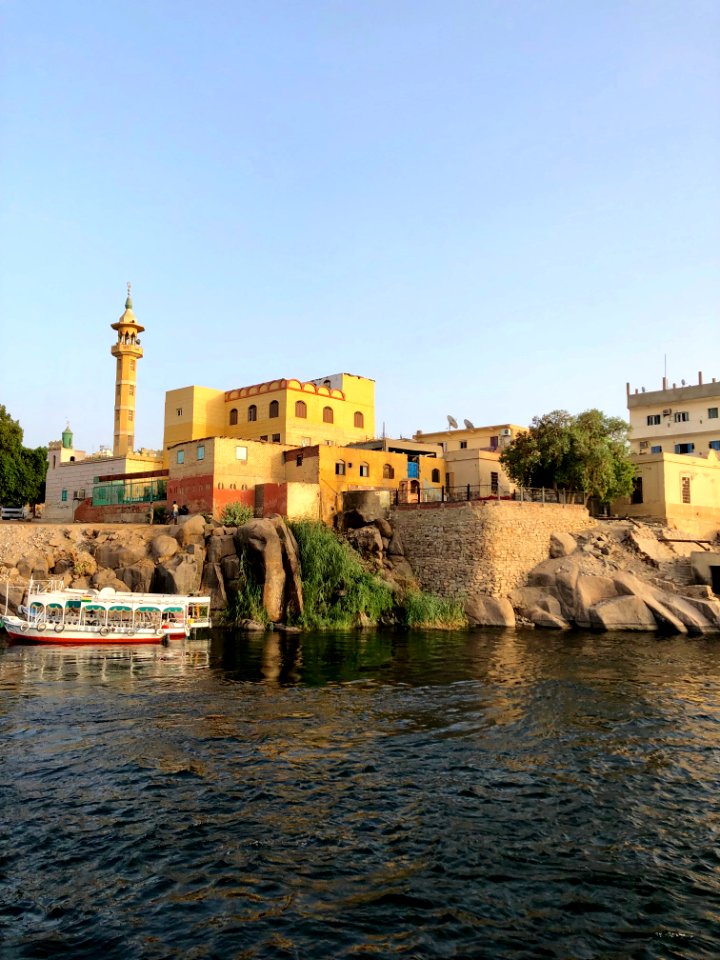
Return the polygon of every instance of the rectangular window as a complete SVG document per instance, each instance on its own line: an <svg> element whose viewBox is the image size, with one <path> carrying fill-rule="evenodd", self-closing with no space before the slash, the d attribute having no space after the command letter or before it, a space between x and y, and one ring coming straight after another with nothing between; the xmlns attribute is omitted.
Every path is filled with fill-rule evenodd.
<svg viewBox="0 0 720 960"><path fill-rule="evenodd" d="M490 485L492 494L497 494L499 489L499 474L496 472L491 472L490 476L491 480L491 484Z"/></svg>
<svg viewBox="0 0 720 960"><path fill-rule="evenodd" d="M712 407L708 409L708 419L718 419L718 407Z"/></svg>
<svg viewBox="0 0 720 960"><path fill-rule="evenodd" d="M494 450L498 448L499 442L499 437L497 436L491 436L490 439L490 447Z"/></svg>
<svg viewBox="0 0 720 960"><path fill-rule="evenodd" d="M461 449L466 449L467 447L467 441L463 440L462 439L459 443L460 450Z"/></svg>
<svg viewBox="0 0 720 960"><path fill-rule="evenodd" d="M674 422L687 422L690 420L689 413L690 412L684 411L674 413Z"/></svg>
<svg viewBox="0 0 720 960"><path fill-rule="evenodd" d="M296 456L296 466L301 467L303 463L303 457L301 454Z"/></svg>
<svg viewBox="0 0 720 960"><path fill-rule="evenodd" d="M366 463L361 463L359 469L359 473L361 477L369 477L369 465Z"/></svg>
<svg viewBox="0 0 720 960"><path fill-rule="evenodd" d="M181 417L183 413L183 409L182 407L178 407L177 409L176 407L176 415L179 417Z"/></svg>
<svg viewBox="0 0 720 960"><path fill-rule="evenodd" d="M273 434L272 437L272 442L275 443L280 443L280 435L279 433L277 434Z"/></svg>
<svg viewBox="0 0 720 960"><path fill-rule="evenodd" d="M649 445L649 442L647 441L640 441L639 446L640 452L646 452Z"/></svg>
<svg viewBox="0 0 720 960"><path fill-rule="evenodd" d="M134 396L135 394L135 389L134 385L130 385L129 388L129 394L130 396Z"/></svg>
<svg viewBox="0 0 720 960"><path fill-rule="evenodd" d="M236 446L235 451L235 456L237 460L247 461L248 457L248 448L245 446Z"/></svg>
<svg viewBox="0 0 720 960"><path fill-rule="evenodd" d="M651 446L650 451L651 453L656 454L661 453L662 451L662 446L660 445L654 445L656 446Z"/></svg>
<svg viewBox="0 0 720 960"><path fill-rule="evenodd" d="M661 415L657 414L652 415L647 415L646 420L648 426L659 425L661 424Z"/></svg>
<svg viewBox="0 0 720 960"><path fill-rule="evenodd" d="M205 454L205 449L204 445L198 445L196 455L198 461L204 460Z"/></svg>
<svg viewBox="0 0 720 960"><path fill-rule="evenodd" d="M262 441L267 441L268 439L268 435L261 435L259 439Z"/></svg>
<svg viewBox="0 0 720 960"><path fill-rule="evenodd" d="M633 489L631 499L632 504L643 504L643 486L641 477L635 477L633 480Z"/></svg>
<svg viewBox="0 0 720 960"><path fill-rule="evenodd" d="M720 440L714 440L709 442L709 449L715 450L716 451L720 451Z"/></svg>
<svg viewBox="0 0 720 960"><path fill-rule="evenodd" d="M311 444L311 438L309 437L304 437L302 438L301 439L301 446L310 446Z"/></svg>
<svg viewBox="0 0 720 960"><path fill-rule="evenodd" d="M176 460L177 464L183 464L184 462L184 450L178 450L176 456Z"/></svg>
<svg viewBox="0 0 720 960"><path fill-rule="evenodd" d="M341 460L336 462L335 467L335 475L345 475L346 470L346 466L344 461Z"/></svg>
<svg viewBox="0 0 720 960"><path fill-rule="evenodd" d="M67 489L63 489L61 492L61 500L62 502L66 502L68 498L68 493Z"/></svg>
<svg viewBox="0 0 720 960"><path fill-rule="evenodd" d="M688 475L681 477L681 484L682 504L691 504L691 479Z"/></svg>
<svg viewBox="0 0 720 960"><path fill-rule="evenodd" d="M675 445L674 453L678 454L689 454L694 452L694 443L679 443Z"/></svg>
<svg viewBox="0 0 720 960"><path fill-rule="evenodd" d="M129 421L133 421L134 419L134 411L130 410L129 412L128 410L128 419Z"/></svg>

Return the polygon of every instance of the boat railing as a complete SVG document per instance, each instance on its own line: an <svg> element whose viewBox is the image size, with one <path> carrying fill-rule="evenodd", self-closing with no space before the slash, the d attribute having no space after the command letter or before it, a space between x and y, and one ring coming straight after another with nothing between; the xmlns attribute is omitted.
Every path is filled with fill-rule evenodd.
<svg viewBox="0 0 720 960"><path fill-rule="evenodd" d="M29 583L28 592L28 596L57 592L64 589L65 584L63 578L53 578L55 579L39 580L31 579Z"/></svg>

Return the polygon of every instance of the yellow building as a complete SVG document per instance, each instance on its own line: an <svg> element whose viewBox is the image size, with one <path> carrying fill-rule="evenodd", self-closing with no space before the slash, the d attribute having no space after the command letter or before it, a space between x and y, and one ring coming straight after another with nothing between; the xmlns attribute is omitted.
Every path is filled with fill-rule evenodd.
<svg viewBox="0 0 720 960"><path fill-rule="evenodd" d="M223 436L301 446L320 444L342 444L374 437L375 426L374 403L374 380L343 373L315 380L281 379L225 391L193 386L170 391L166 394L164 432L164 450L179 443L209 436Z"/></svg>
<svg viewBox="0 0 720 960"><path fill-rule="evenodd" d="M123 315L110 327L118 332L118 340L111 348L111 353L116 359L116 378L113 456L123 457L134 450L135 424L136 363L143 355L139 334L145 329L138 323L132 309L131 286L128 282L128 292Z"/></svg>
<svg viewBox="0 0 720 960"><path fill-rule="evenodd" d="M440 444L443 451L446 473L444 479L445 486L452 496L463 488L470 487L472 493L478 496L511 496L516 487L505 472L500 461L500 454L518 433L524 432L527 428L510 423L497 425L475 427L471 425L464 428L430 432L418 431L415 435L415 440Z"/></svg>
<svg viewBox="0 0 720 960"><path fill-rule="evenodd" d="M614 513L637 518L658 520L702 537L714 538L720 528L720 459L713 449L704 457L670 453L634 455L637 467L633 497L615 502L612 508Z"/></svg>
<svg viewBox="0 0 720 960"><path fill-rule="evenodd" d="M693 454L706 454L710 450L720 451L720 385L714 377L710 383L704 383L702 372L698 372L698 384L686 385L683 381L679 387L675 382L670 387L665 377L661 390L646 392L644 388L632 392L629 382L627 386L627 402L631 432L631 448L633 453L643 456L665 453L682 455Z"/></svg>
<svg viewBox="0 0 720 960"><path fill-rule="evenodd" d="M418 479L408 477L409 472L414 472L405 453L349 447L315 445L286 451L284 457L286 464L286 479L290 482L318 484L320 490L322 519L331 525L336 514L342 510L342 493L347 490L368 489L386 489L390 491L410 490L410 483L418 483ZM442 460L434 460L435 466L431 468L429 461L422 474L422 483L426 481L425 470L430 478L433 469L437 471L435 481L427 480L426 486L432 484L440 491L441 486Z"/></svg>

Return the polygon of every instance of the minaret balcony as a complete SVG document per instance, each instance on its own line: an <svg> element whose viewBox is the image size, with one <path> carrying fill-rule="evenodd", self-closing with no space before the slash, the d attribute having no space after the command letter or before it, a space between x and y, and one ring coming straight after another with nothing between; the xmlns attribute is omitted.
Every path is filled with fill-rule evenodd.
<svg viewBox="0 0 720 960"><path fill-rule="evenodd" d="M136 358L141 358L143 355L143 349L138 343L120 343L118 342L111 347L111 354L115 357L122 357L126 356Z"/></svg>

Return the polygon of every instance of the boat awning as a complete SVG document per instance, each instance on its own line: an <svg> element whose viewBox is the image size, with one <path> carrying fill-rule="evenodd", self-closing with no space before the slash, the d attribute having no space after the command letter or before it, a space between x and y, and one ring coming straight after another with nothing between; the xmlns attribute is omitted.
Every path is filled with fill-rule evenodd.
<svg viewBox="0 0 720 960"><path fill-rule="evenodd" d="M131 606L125 605L113 605L108 608L111 612L115 611L128 612L132 610Z"/></svg>
<svg viewBox="0 0 720 960"><path fill-rule="evenodd" d="M160 612L160 608L155 606L141 606L137 608L137 612Z"/></svg>

